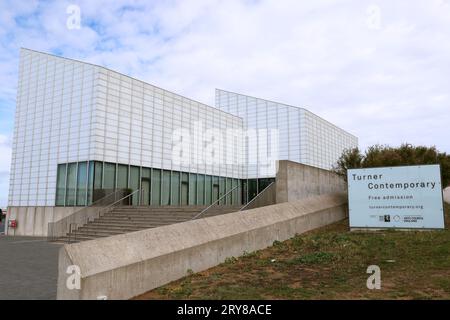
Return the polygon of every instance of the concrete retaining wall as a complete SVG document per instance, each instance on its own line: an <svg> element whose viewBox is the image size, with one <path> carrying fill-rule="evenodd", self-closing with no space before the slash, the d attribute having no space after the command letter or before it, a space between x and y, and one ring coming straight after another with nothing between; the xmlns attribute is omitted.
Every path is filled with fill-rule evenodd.
<svg viewBox="0 0 450 320"><path fill-rule="evenodd" d="M82 209L79 207L9 207L7 213L6 222L10 219L16 219L18 222L18 228L14 229L9 228L6 226L6 231L8 235L27 236L32 236L47 237L48 223L60 220L68 216L77 210Z"/></svg>
<svg viewBox="0 0 450 320"><path fill-rule="evenodd" d="M279 161L279 167L276 179L276 195L277 203L281 203L299 200L314 196L335 193L347 193L347 185L344 179L340 176L330 171L302 164L290 161Z"/></svg>
<svg viewBox="0 0 450 320"><path fill-rule="evenodd" d="M95 299L100 296L106 296L110 299L128 299L183 277L191 270L197 272L210 268L224 262L227 257L238 256L271 246L275 240L284 241L298 234L344 219L347 214L347 195L325 195L312 198L208 218L85 242L65 246L60 249L57 299ZM81 271L81 290L68 290L66 286L68 274L66 274L67 266L78 265Z"/></svg>

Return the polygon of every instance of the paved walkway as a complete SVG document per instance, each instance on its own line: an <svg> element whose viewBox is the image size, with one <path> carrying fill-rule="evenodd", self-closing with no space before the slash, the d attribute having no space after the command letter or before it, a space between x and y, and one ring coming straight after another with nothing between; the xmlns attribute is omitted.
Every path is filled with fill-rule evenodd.
<svg viewBox="0 0 450 320"><path fill-rule="evenodd" d="M61 245L46 242L44 238L16 237L0 236L0 300L17 299L30 299L49 300L56 299L58 252Z"/></svg>

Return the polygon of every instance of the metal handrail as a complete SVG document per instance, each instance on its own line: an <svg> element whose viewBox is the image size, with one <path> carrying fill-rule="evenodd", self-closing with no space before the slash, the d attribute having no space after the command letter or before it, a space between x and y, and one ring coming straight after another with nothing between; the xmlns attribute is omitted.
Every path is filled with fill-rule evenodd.
<svg viewBox="0 0 450 320"><path fill-rule="evenodd" d="M112 207L118 203L119 203L128 198L131 197L138 192L142 191L139 189L130 194L122 198L111 204L106 207L103 208L99 210L99 215L97 216L100 216L100 213L104 210L108 210Z"/></svg>
<svg viewBox="0 0 450 320"><path fill-rule="evenodd" d="M268 189L274 184L275 184L275 182L271 182L270 184L259 193L250 201L242 207L239 211L244 211L248 206L254 202Z"/></svg>
<svg viewBox="0 0 450 320"><path fill-rule="evenodd" d="M90 205L89 206L85 206L75 211L69 215L57 221L51 222L48 223L48 232L47 239L50 241L55 239L58 237L66 235L69 231L71 222L72 224L75 216L81 215L87 212L87 210L92 209L99 206L114 196L114 200L118 194L124 190L116 190L106 195L102 198L97 200ZM69 223L64 227L65 222ZM62 230L55 231L58 228Z"/></svg>
<svg viewBox="0 0 450 320"><path fill-rule="evenodd" d="M98 211L96 216L94 219L99 217L101 216L103 211L109 212L107 211L109 210L118 203L119 203L128 198L131 197L138 192L141 190L137 190L132 193L118 200L111 204L106 207L102 208ZM84 224L71 223L69 226L69 235L68 233L69 239L68 238L70 244L71 240L71 236L73 233L75 242L77 239L77 235L76 231L77 231L79 226L81 225L82 226L90 222L90 218L87 218L87 222L86 220ZM72 226L76 227L72 229Z"/></svg>
<svg viewBox="0 0 450 320"><path fill-rule="evenodd" d="M215 204L219 202L224 198L228 196L229 194L241 186L238 185L232 189L224 195L219 198L219 199L214 202L209 206L203 210L198 214L191 219L191 220L195 220L196 219L202 215L207 211L214 206L215 206Z"/></svg>
<svg viewBox="0 0 450 320"><path fill-rule="evenodd" d="M53 240L71 233L77 230L79 226L85 225L91 221L91 219L95 219L102 215L114 206L135 194L141 190L138 190L123 197L123 190L117 190L98 200L91 205L85 207L58 221L49 223L48 231L48 235L47 237L49 241ZM120 200L115 200L120 196ZM106 207L102 206L103 202ZM114 201L112 204L109 202Z"/></svg>

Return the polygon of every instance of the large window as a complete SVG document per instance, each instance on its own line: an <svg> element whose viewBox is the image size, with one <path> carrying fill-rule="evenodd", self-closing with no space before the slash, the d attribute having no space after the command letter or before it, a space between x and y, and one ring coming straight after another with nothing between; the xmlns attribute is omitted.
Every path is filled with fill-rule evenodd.
<svg viewBox="0 0 450 320"><path fill-rule="evenodd" d="M226 195L226 182L225 178L221 177L219 177L219 194L218 198L220 198ZM219 202L221 206L226 204L226 199L224 198Z"/></svg>
<svg viewBox="0 0 450 320"><path fill-rule="evenodd" d="M76 200L77 198L76 205L79 206L84 206L86 205L87 197L87 189L88 173L87 162L81 162L79 163L78 164L77 185Z"/></svg>
<svg viewBox="0 0 450 320"><path fill-rule="evenodd" d="M197 174L191 174L193 173L189 174L189 205L196 205L197 203Z"/></svg>
<svg viewBox="0 0 450 320"><path fill-rule="evenodd" d="M69 165L68 163L67 176L66 197L65 205L68 206L75 206L76 204L76 196L77 174L77 163L70 163Z"/></svg>
<svg viewBox="0 0 450 320"><path fill-rule="evenodd" d="M207 175L205 175L205 204L208 205L212 204L211 200L212 198L212 177Z"/></svg>
<svg viewBox="0 0 450 320"><path fill-rule="evenodd" d="M172 194L172 198L171 205L178 206L176 205L180 205L180 173L178 172L172 172L172 180L171 184Z"/></svg>
<svg viewBox="0 0 450 320"><path fill-rule="evenodd" d="M130 169L130 184L129 186L131 190L131 192L134 192L140 189L140 169L139 167L131 166ZM138 192L133 195L132 200L132 205L139 205L139 201L140 197L139 192Z"/></svg>
<svg viewBox="0 0 450 320"><path fill-rule="evenodd" d="M155 206L159 206L161 203L161 170L157 169L152 169L152 183L151 204Z"/></svg>
<svg viewBox="0 0 450 320"><path fill-rule="evenodd" d="M251 201L258 193L258 186L257 179L249 179L248 182L248 201Z"/></svg>
<svg viewBox="0 0 450 320"><path fill-rule="evenodd" d="M65 205L65 201L66 181L66 174L67 164L61 164L59 165L58 166L57 180L56 199L56 206L63 206Z"/></svg>
<svg viewBox="0 0 450 320"><path fill-rule="evenodd" d="M88 205L92 204L93 200L93 196L94 180L95 163L92 160L90 163L89 161L88 175L87 194L87 205Z"/></svg>
<svg viewBox="0 0 450 320"><path fill-rule="evenodd" d="M162 184L161 201L161 205L166 206L170 205L170 190L171 172L166 170L165 170L163 171Z"/></svg>
<svg viewBox="0 0 450 320"><path fill-rule="evenodd" d="M141 187L141 191L140 196L142 197L141 201L141 205L146 206L150 205L151 184L151 169L149 168L142 168Z"/></svg>
<svg viewBox="0 0 450 320"><path fill-rule="evenodd" d="M101 199L102 197L103 176L103 163L101 162L95 162L94 167L94 185L93 198L93 202L97 202L96 201Z"/></svg>
<svg viewBox="0 0 450 320"><path fill-rule="evenodd" d="M117 176L117 189L127 189L128 187L128 166L126 165L118 165Z"/></svg>
<svg viewBox="0 0 450 320"><path fill-rule="evenodd" d="M200 174L197 177L197 189L198 193L197 198L197 204L200 205L204 205L205 203L205 176Z"/></svg>
<svg viewBox="0 0 450 320"><path fill-rule="evenodd" d="M104 172L103 189L105 189L109 191L115 189L116 169L116 165L111 163L105 163L104 166Z"/></svg>
<svg viewBox="0 0 450 320"><path fill-rule="evenodd" d="M170 206L203 205L209 205L225 195L228 195L220 201L220 205L235 205L245 203L252 199L272 182L274 178L242 180L225 177L157 169L95 161L59 164L57 170L56 193L55 206L87 206L103 198L114 191L126 189L133 193L139 190L141 191L133 195L130 204L135 205ZM239 184L242 188L236 188Z"/></svg>

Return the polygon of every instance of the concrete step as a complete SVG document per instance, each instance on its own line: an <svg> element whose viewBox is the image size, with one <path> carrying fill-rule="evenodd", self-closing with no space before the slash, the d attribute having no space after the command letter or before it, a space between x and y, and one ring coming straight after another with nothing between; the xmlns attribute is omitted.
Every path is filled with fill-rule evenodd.
<svg viewBox="0 0 450 320"><path fill-rule="evenodd" d="M180 219L193 217L198 213L190 214L192 213L186 214L168 214L170 213L158 215L152 214L131 213L127 214L125 213L110 213L102 216L101 218L105 217L106 218L112 217L115 218L128 218L133 217L131 218L154 219L161 219L169 217L172 218L180 218Z"/></svg>
<svg viewBox="0 0 450 320"><path fill-rule="evenodd" d="M99 230L100 231L106 230L116 231L124 233L132 232L137 231L144 229L146 229L146 226L140 226L142 227L134 226L124 226L106 225L108 226L102 225L93 225L89 224L78 229L77 231L95 231Z"/></svg>
<svg viewBox="0 0 450 320"><path fill-rule="evenodd" d="M74 237L82 236L91 237L107 237L115 235L124 234L125 232L109 230L102 230L88 231L78 230L73 232L72 232L71 236Z"/></svg>
<svg viewBox="0 0 450 320"><path fill-rule="evenodd" d="M174 221L172 222L186 221L191 219L194 218L190 216L186 217L174 217L170 216L164 217L147 217L135 216L117 217L113 216L110 216L106 217L102 217L94 220L94 222L97 221L115 221L119 222L136 221L144 222L149 221Z"/></svg>
<svg viewBox="0 0 450 320"><path fill-rule="evenodd" d="M169 225L188 221L195 217L206 208L206 206L188 207L128 207L118 207L107 214L92 221L79 228L70 234L55 240L55 242L66 243L70 243L93 240L94 239L116 235ZM211 217L238 211L242 206L216 206L211 208L199 218Z"/></svg>
<svg viewBox="0 0 450 320"><path fill-rule="evenodd" d="M196 212L201 211L205 208L157 208L137 207L117 207L112 210L117 211L132 211L151 212Z"/></svg>
<svg viewBox="0 0 450 320"><path fill-rule="evenodd" d="M144 223L146 224L140 223L121 223L105 222L102 222L98 223L91 223L81 227L79 229L86 227L105 228L119 228L136 229L151 228L156 226L160 226L170 224L174 224L172 223L166 223L162 222L158 223Z"/></svg>

